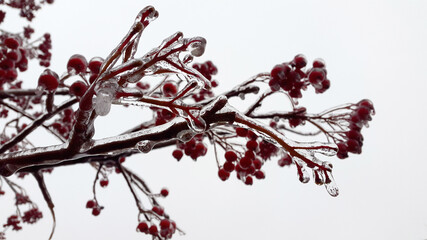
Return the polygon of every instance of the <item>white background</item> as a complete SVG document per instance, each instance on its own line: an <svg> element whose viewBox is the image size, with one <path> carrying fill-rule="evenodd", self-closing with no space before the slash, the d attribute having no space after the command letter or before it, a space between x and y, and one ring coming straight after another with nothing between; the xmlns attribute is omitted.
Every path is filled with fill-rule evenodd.
<svg viewBox="0 0 427 240"><path fill-rule="evenodd" d="M142 37L140 54L158 45L162 39L179 30L186 36L203 36L208 40L207 51L200 61L211 59L218 67L219 93L260 72L270 71L275 64L291 60L294 55L302 52L311 60L320 56L326 60L331 87L325 94L318 95L305 92L302 104L314 112L336 105L368 98L374 102L377 112L370 128L363 130L365 138L362 155L353 155L345 160L332 159L336 180L340 188L340 197L331 198L323 188L311 183L304 185L299 182L294 168L279 168L275 161L265 165L267 178L249 187L234 179L222 183L218 178L212 147L207 156L195 163L187 157L178 164L171 156L172 148L133 157L125 163L141 175L154 190L165 186L170 189L170 196L161 201L170 215L187 234L182 237L177 235L176 239L385 239L427 239L426 140L426 104L427 70L425 58L427 51L427 2L422 0L318 1L231 1L223 0L207 1L151 1L135 0L108 1L59 0L38 12L33 24L38 35L48 31L52 34L53 48L52 70L63 73L68 58L75 53L83 54L88 58L95 56L106 56L128 30L139 10L148 5L155 5L161 16L148 27ZM144 234L135 232L137 209L123 179L118 175L111 175L109 188L99 190L98 198L106 208L99 217L93 217L85 207L86 201L92 197L91 192L95 172L89 165L56 169L46 180L56 206L57 228L54 239L148 239ZM20 233L7 231L8 239L48 239L52 220L33 179L29 178L22 183L46 215L37 225L24 227ZM108 136L136 123L140 112L127 109L121 112L114 108L111 116L98 120L97 137ZM0 197L0 219L2 224L13 211L13 198ZM35 86L37 77L42 70L34 62L27 73L21 75L27 86ZM2 28L14 31L25 22L13 17L10 11ZM284 102L273 107L284 110L289 106ZM35 137L41 144L44 138Z"/></svg>

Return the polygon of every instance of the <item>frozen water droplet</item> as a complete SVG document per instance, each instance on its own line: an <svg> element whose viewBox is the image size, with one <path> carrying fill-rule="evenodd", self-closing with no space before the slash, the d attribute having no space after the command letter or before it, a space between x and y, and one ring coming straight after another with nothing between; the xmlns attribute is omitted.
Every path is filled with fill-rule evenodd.
<svg viewBox="0 0 427 240"><path fill-rule="evenodd" d="M294 161L297 167L297 171L299 179L300 182L304 183L308 183L310 181L310 177L307 171L304 166L300 163L299 164L299 160L294 158Z"/></svg>
<svg viewBox="0 0 427 240"><path fill-rule="evenodd" d="M194 131L190 130L184 130L180 131L177 135L178 140L180 140L182 142L187 142L191 140L196 134Z"/></svg>
<svg viewBox="0 0 427 240"><path fill-rule="evenodd" d="M339 195L339 190L333 177L331 172L327 171L326 173L325 171L325 187L327 191L331 196L335 197Z"/></svg>
<svg viewBox="0 0 427 240"><path fill-rule="evenodd" d="M238 96L241 100L245 100L245 94L244 93L240 93Z"/></svg>
<svg viewBox="0 0 427 240"><path fill-rule="evenodd" d="M111 97L111 95L104 92L99 92L94 100L95 104L95 110L98 115L102 116L106 116L109 112L111 108L112 95Z"/></svg>
<svg viewBox="0 0 427 240"><path fill-rule="evenodd" d="M192 55L196 57L203 55L206 45L206 39L202 37L197 37L189 39L190 42L192 42L189 46L189 50Z"/></svg>
<svg viewBox="0 0 427 240"><path fill-rule="evenodd" d="M141 141L136 144L136 148L141 152L143 153L147 153L151 151L155 144L155 142L153 141L147 140L143 140L145 141Z"/></svg>

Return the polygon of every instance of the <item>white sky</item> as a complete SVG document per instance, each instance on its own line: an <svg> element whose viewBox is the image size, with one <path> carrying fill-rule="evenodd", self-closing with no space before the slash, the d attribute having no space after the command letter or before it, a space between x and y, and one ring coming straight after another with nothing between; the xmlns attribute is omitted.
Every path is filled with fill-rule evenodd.
<svg viewBox="0 0 427 240"><path fill-rule="evenodd" d="M158 45L162 39L179 30L186 36L203 36L208 40L207 51L200 61L211 59L218 67L219 93L257 73L271 70L274 64L290 60L298 53L303 53L311 60L322 56L326 61L332 88L322 95L306 93L302 104L314 112L336 105L368 98L374 102L377 112L370 128L363 130L365 138L362 155L353 155L344 161L333 159L335 178L340 188L340 197L330 197L324 189L311 182L305 185L299 182L294 168L279 168L275 161L265 165L266 179L248 187L234 178L224 183L218 179L212 147L207 156L195 163L187 157L178 164L171 156L172 148L137 156L127 161L126 166L132 166L154 190L165 186L170 189L170 196L162 201L168 213L187 234L174 239L331 239L427 239L427 218L426 135L427 73L425 58L427 54L427 2L422 0L318 1L232 1L221 0L185 1L154 1L132 0L110 1L57 0L54 5L46 7L38 13L33 25L39 34L49 31L52 35L54 54L51 68L58 72L64 71L67 59L75 53L82 53L88 58L95 56L105 57L128 30L138 11L147 5L154 5L161 15L142 36L140 54ZM96 172L87 165L55 170L46 180L56 206L57 228L54 239L147 239L143 234L135 232L137 210L123 179L116 175L110 176L110 187L99 190L98 198L106 208L99 217L93 217L84 205L91 197L92 181ZM51 219L33 179L28 178L24 185L46 215L41 222L33 226L27 226L17 234L7 231L8 239L47 239L50 232ZM98 120L97 137L107 136L121 130L112 128L130 126L139 118L134 112L113 110L114 116ZM2 223L13 212L12 203L6 198L0 198ZM34 86L41 69L32 64L34 71L26 73L28 86ZM22 23L9 14L3 28Z"/></svg>

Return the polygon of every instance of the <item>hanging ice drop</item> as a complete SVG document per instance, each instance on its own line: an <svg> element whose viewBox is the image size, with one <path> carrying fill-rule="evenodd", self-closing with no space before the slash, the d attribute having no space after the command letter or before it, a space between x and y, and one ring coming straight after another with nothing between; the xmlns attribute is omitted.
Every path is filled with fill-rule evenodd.
<svg viewBox="0 0 427 240"><path fill-rule="evenodd" d="M142 153L147 153L151 151L155 144L155 142L148 140L143 140L145 141L141 141L136 144L136 148Z"/></svg>

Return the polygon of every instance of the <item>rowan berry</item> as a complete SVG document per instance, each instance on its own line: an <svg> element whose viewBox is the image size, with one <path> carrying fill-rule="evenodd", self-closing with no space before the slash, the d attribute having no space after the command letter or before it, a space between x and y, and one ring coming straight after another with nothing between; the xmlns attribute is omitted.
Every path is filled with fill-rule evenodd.
<svg viewBox="0 0 427 240"><path fill-rule="evenodd" d="M78 74L83 73L85 72L88 65L85 57L79 54L73 54L68 61L67 66L67 71L71 74Z"/></svg>
<svg viewBox="0 0 427 240"><path fill-rule="evenodd" d="M218 172L218 174L219 178L223 181L225 181L229 178L230 174L230 173L223 168L220 168Z"/></svg>
<svg viewBox="0 0 427 240"><path fill-rule="evenodd" d="M38 86L39 86L49 91L51 91L56 90L59 85L59 76L53 71L49 69L46 69L40 76L38 80Z"/></svg>
<svg viewBox="0 0 427 240"><path fill-rule="evenodd" d="M177 149L175 150L174 150L172 154L174 158L178 161L180 161L183 156L183 152L181 150Z"/></svg>
<svg viewBox="0 0 427 240"><path fill-rule="evenodd" d="M160 193L163 197L167 197L169 193L170 192L166 189L165 188L161 189Z"/></svg>
<svg viewBox="0 0 427 240"><path fill-rule="evenodd" d="M70 87L70 94L75 96L80 97L84 95L88 88L88 86L82 81L75 81Z"/></svg>
<svg viewBox="0 0 427 240"><path fill-rule="evenodd" d="M231 162L233 162L237 160L237 154L233 151L226 151L225 153L225 157L226 161Z"/></svg>
<svg viewBox="0 0 427 240"><path fill-rule="evenodd" d="M140 222L137 227L137 230L144 233L148 233L148 229L149 229L147 222L143 221L144 222Z"/></svg>

